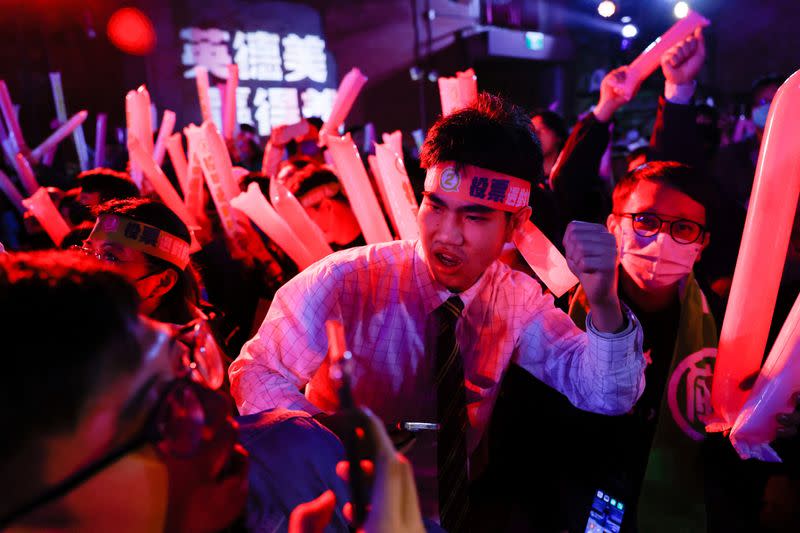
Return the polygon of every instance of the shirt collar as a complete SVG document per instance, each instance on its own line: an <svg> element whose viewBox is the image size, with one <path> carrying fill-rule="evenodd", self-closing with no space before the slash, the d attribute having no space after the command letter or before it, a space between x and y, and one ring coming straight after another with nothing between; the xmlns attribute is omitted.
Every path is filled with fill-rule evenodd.
<svg viewBox="0 0 800 533"><path fill-rule="evenodd" d="M486 282L491 276L496 266L495 261L469 289L460 293L454 293L448 290L433 278L428 267L421 241L417 241L415 246L414 263L414 270L418 288L423 302L425 314L429 314L439 307L449 298L453 296L459 296L464 305L463 315L467 310L470 304Z"/></svg>

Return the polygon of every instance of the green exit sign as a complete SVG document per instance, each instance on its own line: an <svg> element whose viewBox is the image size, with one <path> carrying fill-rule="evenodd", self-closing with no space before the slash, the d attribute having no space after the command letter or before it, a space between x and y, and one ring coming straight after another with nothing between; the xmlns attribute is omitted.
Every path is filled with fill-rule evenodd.
<svg viewBox="0 0 800 533"><path fill-rule="evenodd" d="M526 46L531 50L539 51L544 49L544 41L545 35L540 32L534 32L530 31L525 33Z"/></svg>

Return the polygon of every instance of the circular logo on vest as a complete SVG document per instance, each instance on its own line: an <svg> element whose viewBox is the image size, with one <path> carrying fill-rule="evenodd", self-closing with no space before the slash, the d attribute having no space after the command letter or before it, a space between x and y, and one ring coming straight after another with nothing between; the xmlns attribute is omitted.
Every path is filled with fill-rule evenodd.
<svg viewBox="0 0 800 533"><path fill-rule="evenodd" d="M457 171L454 167L448 167L441 172L440 179L440 185L442 189L447 192L458 192L461 181L461 178Z"/></svg>
<svg viewBox="0 0 800 533"><path fill-rule="evenodd" d="M705 433L705 427L707 420L712 414L711 396L711 385L717 352L717 348L704 348L682 360L675 369L670 378L668 386L668 403L671 414L676 423L685 434L696 441L703 440Z"/></svg>

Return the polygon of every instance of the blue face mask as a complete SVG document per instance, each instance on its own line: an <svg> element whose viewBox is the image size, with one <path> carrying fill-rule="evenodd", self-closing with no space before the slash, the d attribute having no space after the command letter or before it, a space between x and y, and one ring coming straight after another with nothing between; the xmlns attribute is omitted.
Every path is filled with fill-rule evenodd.
<svg viewBox="0 0 800 533"><path fill-rule="evenodd" d="M752 120L757 127L761 129L765 128L766 123L770 106L770 104L763 104L752 109Z"/></svg>

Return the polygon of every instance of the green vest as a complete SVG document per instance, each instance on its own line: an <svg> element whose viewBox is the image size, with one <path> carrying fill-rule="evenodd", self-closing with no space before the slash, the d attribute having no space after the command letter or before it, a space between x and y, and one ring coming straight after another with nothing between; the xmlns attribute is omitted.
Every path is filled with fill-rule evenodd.
<svg viewBox="0 0 800 533"><path fill-rule="evenodd" d="M705 417L711 414L710 391L718 338L716 325L704 296L691 273L682 284L680 292L681 307L678 332L669 373L669 379L661 405L659 416L638 506L638 526L641 533L706 533L703 469L701 462L700 445L704 435ZM585 327L589 305L582 287L578 287L570 302L569 315L579 327Z"/></svg>

